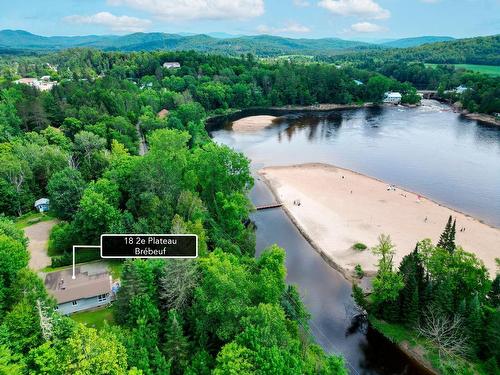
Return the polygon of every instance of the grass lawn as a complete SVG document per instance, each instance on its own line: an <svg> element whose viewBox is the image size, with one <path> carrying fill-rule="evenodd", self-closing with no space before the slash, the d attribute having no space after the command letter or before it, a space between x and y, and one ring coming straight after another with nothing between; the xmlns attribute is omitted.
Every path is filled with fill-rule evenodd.
<svg viewBox="0 0 500 375"><path fill-rule="evenodd" d="M30 212L21 216L15 220L15 225L18 229L22 229L28 226L38 223L38 222L47 221L54 219L55 217L53 216L49 213Z"/></svg>
<svg viewBox="0 0 500 375"><path fill-rule="evenodd" d="M375 318L370 316L370 322L374 328L375 328L394 343L399 344L403 342L403 341L407 341L410 345L414 346L417 342L415 333L403 326L398 324L392 324Z"/></svg>
<svg viewBox="0 0 500 375"><path fill-rule="evenodd" d="M446 64L449 65L454 65L456 69L463 69L470 70L472 71L490 75L493 76L500 76L500 66L483 65L469 64ZM424 64L431 67L435 67L440 64Z"/></svg>
<svg viewBox="0 0 500 375"><path fill-rule="evenodd" d="M89 327L98 329L102 329L105 321L110 325L114 325L113 314L113 307L104 308L91 311L81 312L70 315L70 318Z"/></svg>
<svg viewBox="0 0 500 375"><path fill-rule="evenodd" d="M370 316L369 320L372 326L390 340L396 344L408 343L409 348L414 348L413 353L417 353L431 364L434 368L442 371L446 369L448 374L456 373L456 369L468 369L469 372L460 372L460 374L468 374L487 375L488 373L484 368L485 364L460 357L452 356L439 356L438 350L434 344L425 338L418 335L417 331L409 329L402 325L398 324L389 323Z"/></svg>

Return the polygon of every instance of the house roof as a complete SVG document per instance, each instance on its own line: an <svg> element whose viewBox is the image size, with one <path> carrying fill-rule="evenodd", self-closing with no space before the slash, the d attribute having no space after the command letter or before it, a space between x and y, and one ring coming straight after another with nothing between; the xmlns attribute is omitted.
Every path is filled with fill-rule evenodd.
<svg viewBox="0 0 500 375"><path fill-rule="evenodd" d="M47 204L47 206L50 202L49 199L45 198L41 198L37 200L36 200L34 204L35 207L38 207L36 206Z"/></svg>
<svg viewBox="0 0 500 375"><path fill-rule="evenodd" d="M82 272L81 267L76 267L75 272L76 279L72 280L72 270L70 269L47 273L45 279L45 286L49 293L56 298L58 304L85 298L91 298L103 294L110 293L112 282L111 277L107 271L100 270L96 273L92 273L88 271Z"/></svg>
<svg viewBox="0 0 500 375"><path fill-rule="evenodd" d="M162 119L166 117L169 113L170 112L166 109L162 109L162 110L158 112L157 116Z"/></svg>
<svg viewBox="0 0 500 375"><path fill-rule="evenodd" d="M402 97L401 93L397 92L386 92L385 95L387 97L401 98Z"/></svg>
<svg viewBox="0 0 500 375"><path fill-rule="evenodd" d="M38 81L37 78L31 78L27 77L29 78L22 78L18 80L15 81L15 83L21 83L28 84Z"/></svg>

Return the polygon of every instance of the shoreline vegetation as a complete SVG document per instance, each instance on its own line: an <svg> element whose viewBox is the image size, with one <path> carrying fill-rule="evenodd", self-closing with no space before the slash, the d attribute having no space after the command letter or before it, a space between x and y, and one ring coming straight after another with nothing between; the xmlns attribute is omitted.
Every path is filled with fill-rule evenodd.
<svg viewBox="0 0 500 375"><path fill-rule="evenodd" d="M457 218L457 243L466 249L473 252L483 261L490 272L494 274L496 267L495 256L496 244L500 243L500 229L486 224L471 216L445 206L421 195L353 171L322 163L309 163L305 164L262 168L258 172L277 200L283 204L283 208L294 224L321 256L334 268L339 271L350 281L355 279L354 267L359 263L367 277L375 274L377 258L367 250L361 251L352 248L356 242L361 241L371 247L376 245L377 237L382 233L390 234L397 248L394 258L395 264L399 264L403 257L412 251L419 240L427 237L436 242L449 215ZM386 190L392 186L394 190ZM465 231L459 232L462 227Z"/></svg>
<svg viewBox="0 0 500 375"><path fill-rule="evenodd" d="M475 120L481 122L486 123L490 125L500 126L500 118L495 116L482 113L470 113L466 111L462 111L461 114L465 117L471 120Z"/></svg>
<svg viewBox="0 0 500 375"><path fill-rule="evenodd" d="M487 237L484 232L489 232L491 256L485 264L494 277L495 270L495 244L500 243L500 229L485 224L470 216L442 205L418 194L389 185L382 181L353 171L321 163L305 164L262 168L258 173L277 201L283 204L282 208L288 217L308 242L332 268L338 271L349 281L365 290L371 290L371 282L376 273L376 258L368 249L363 251L356 249L357 239L374 246L376 238L370 232L388 233L394 236L397 245L394 264L399 265L404 256L410 254L418 240L430 237L437 241L447 216L451 214L457 218L458 229L465 225L467 230L457 232L457 243L472 251L471 241ZM391 323L380 321L369 313L370 323L374 318L378 323L371 326L400 349L403 353L421 366L428 374L439 374L438 366L431 358L437 349L429 342L414 335L411 331ZM408 233L408 224L412 227L430 229L428 235L415 234L406 246L401 246L401 234ZM351 212L362 213L363 209L376 212L378 217L370 218L369 223L360 216L356 221ZM425 215L423 225L415 226L411 223L411 218L416 210ZM377 219L387 218L397 226L389 230L385 221L384 226L377 224ZM399 206L414 206L407 209L399 210L390 202L399 201ZM360 279L356 272L356 267L362 263L363 275ZM406 219L405 230L395 230ZM484 262L484 251L474 253ZM374 210L366 200L372 200L372 205L378 205L380 209ZM358 232L369 232L369 240ZM372 262L373 268L369 268L369 264L364 257ZM346 220L341 219L341 215L348 216ZM344 235L347 230L347 235L343 239L338 237ZM385 195L384 199L378 199L380 195ZM335 199L336 204L328 206ZM483 244L477 247L484 250ZM349 247L349 242L353 242L353 246ZM343 246L335 250L337 245ZM394 330L398 332L395 337Z"/></svg>
<svg viewBox="0 0 500 375"><path fill-rule="evenodd" d="M394 106L393 104L389 104L366 102L368 103L358 104L354 103L350 104L346 104L324 103L306 106L292 105L282 106L260 107L252 108L256 110L265 110L281 112L294 111L317 112L349 109L370 108L378 106ZM258 115L254 116L244 117L233 122L233 130L238 131L252 131L259 130L268 126L279 117L277 116ZM472 113L462 109L442 98L435 98L433 99L448 105L462 116L470 120L476 121L490 125L500 126L500 118L489 114L473 112ZM214 115L211 119L221 116L235 116L238 114L253 109L251 108L245 108L232 111L222 115ZM413 108L422 104L399 104L408 108ZM252 123L249 122L252 117L260 117L263 119L252 119ZM264 119L264 117L274 117L272 120ZM259 121L266 121L265 126Z"/></svg>

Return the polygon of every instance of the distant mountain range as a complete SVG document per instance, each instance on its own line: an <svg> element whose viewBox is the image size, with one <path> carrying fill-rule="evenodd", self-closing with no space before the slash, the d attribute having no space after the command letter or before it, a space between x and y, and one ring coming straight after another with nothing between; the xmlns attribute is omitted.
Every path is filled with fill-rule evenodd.
<svg viewBox="0 0 500 375"><path fill-rule="evenodd" d="M114 35L60 36L44 37L20 30L1 30L0 35L0 51L4 53L11 51L42 51L81 47L90 47L108 50L132 51L165 49L170 50L194 50L204 52L222 53L232 55L237 55L250 52L260 56L271 56L291 54L332 55L348 50L380 49L416 46L433 42L454 39L450 37L439 37L429 36L396 40L379 44L345 40L337 38L305 39L294 39L268 35L248 36L235 36L223 33L199 34L195 35L185 34L149 33L136 33L120 36Z"/></svg>
<svg viewBox="0 0 500 375"><path fill-rule="evenodd" d="M443 42L448 41L455 40L455 38L446 36L422 36L420 37L406 38L389 41L379 44L385 47L392 48L404 48L415 47L426 44L438 42Z"/></svg>

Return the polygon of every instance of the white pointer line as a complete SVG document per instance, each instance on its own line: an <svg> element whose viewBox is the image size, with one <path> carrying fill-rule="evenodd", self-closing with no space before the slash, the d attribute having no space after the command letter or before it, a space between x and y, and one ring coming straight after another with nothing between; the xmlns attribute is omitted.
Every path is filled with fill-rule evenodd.
<svg viewBox="0 0 500 375"><path fill-rule="evenodd" d="M95 248L100 249L100 246L92 245L73 245L72 250L73 269L72 272L72 279L76 279L75 268L76 268L75 263L75 252L76 248Z"/></svg>

